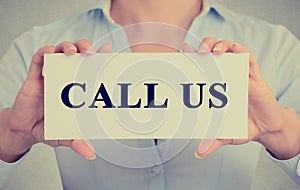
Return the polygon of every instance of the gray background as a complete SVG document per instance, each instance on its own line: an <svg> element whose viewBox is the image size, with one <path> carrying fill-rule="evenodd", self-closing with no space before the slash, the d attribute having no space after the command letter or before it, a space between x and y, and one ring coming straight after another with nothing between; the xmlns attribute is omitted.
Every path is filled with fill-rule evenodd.
<svg viewBox="0 0 300 190"><path fill-rule="evenodd" d="M85 10L92 6L97 4L97 0L53 0L49 1L33 0L0 0L0 24L1 28L0 43L1 50L0 57L6 52L12 40L35 25L40 25L49 23L64 17L64 16L74 14ZM30 190L41 189L61 189L60 180L54 155L51 148L48 148L43 145L36 145L33 149L31 154L22 163L19 170L15 172L14 177L7 181L6 185L1 189L26 189ZM299 25L300 11L300 0L235 0L216 0L234 11L248 15L258 17L275 24L279 24L284 25L300 39L300 29ZM254 190L273 190L280 189L289 190L300 189L300 187L296 186L285 174L274 165L268 161L265 154L261 154L260 158L252 188ZM28 171L30 174L26 175Z"/></svg>
<svg viewBox="0 0 300 190"><path fill-rule="evenodd" d="M11 41L12 40L24 32L36 25L41 25L49 23L64 17L64 16L74 14L85 10L92 6L97 4L98 0L53 0L49 1L33 0L0 0L0 23L1 29L0 42L0 46L2 50L0 53L0 58L5 53ZM300 29L299 25L300 11L300 0L225 0L215 0L234 11L237 12L261 18L271 23L284 25L300 39Z"/></svg>

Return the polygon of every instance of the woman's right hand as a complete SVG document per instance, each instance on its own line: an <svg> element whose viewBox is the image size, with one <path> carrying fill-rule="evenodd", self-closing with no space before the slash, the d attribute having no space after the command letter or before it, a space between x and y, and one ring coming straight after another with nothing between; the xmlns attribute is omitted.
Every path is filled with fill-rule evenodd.
<svg viewBox="0 0 300 190"><path fill-rule="evenodd" d="M67 42L63 42L55 46L51 45L40 48L33 56L26 80L24 82L18 94L12 107L4 109L0 112L0 159L6 162L13 162L19 159L24 153L30 149L33 144L41 142L54 147L61 146L65 146L69 147L82 156L88 159L93 159L96 157L92 147L86 140L44 140L44 77L42 76L43 62L44 54L59 53L63 53L67 55L72 55L76 53L81 53L87 55L93 54L94 52L91 42L85 39L77 41L76 43ZM112 45L109 43L105 43L96 53L104 53L112 51Z"/></svg>

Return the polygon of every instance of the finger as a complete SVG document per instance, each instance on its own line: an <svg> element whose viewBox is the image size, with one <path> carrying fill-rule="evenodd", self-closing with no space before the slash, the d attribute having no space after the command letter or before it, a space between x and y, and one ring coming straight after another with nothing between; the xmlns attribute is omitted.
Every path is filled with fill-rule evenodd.
<svg viewBox="0 0 300 190"><path fill-rule="evenodd" d="M250 65L249 73L249 77L255 80L262 80L263 78L261 73L259 67L258 63L254 55L248 48L238 44L233 44L232 47L232 52L237 53L249 53L249 67Z"/></svg>
<svg viewBox="0 0 300 190"><path fill-rule="evenodd" d="M90 160L94 160L96 157L94 149L90 143L88 141L84 140L59 140L59 146L65 146L69 147L74 151L83 157Z"/></svg>
<svg viewBox="0 0 300 190"><path fill-rule="evenodd" d="M89 40L85 39L81 39L83 40L80 40L74 43L78 50L78 52L86 55L91 55L95 53L94 49L93 48L92 44Z"/></svg>
<svg viewBox="0 0 300 190"><path fill-rule="evenodd" d="M46 46L41 48L33 55L30 67L28 72L27 79L32 80L38 80L42 78L43 78L42 73L43 66L44 62L44 54L47 54L54 53L55 49L55 46L51 45L50 46Z"/></svg>
<svg viewBox="0 0 300 190"><path fill-rule="evenodd" d="M78 52L76 51L78 51L76 46L73 43L65 41L63 42L62 42L56 46L55 51L55 53L65 53L67 55L72 55L76 53Z"/></svg>
<svg viewBox="0 0 300 190"><path fill-rule="evenodd" d="M109 42L108 42L104 44L97 50L97 53L111 53L112 51L112 44Z"/></svg>
<svg viewBox="0 0 300 190"><path fill-rule="evenodd" d="M253 65L257 64L257 61L255 57L250 51L248 48L243 46L239 44L233 44L232 47L232 52L237 53L249 53L250 57L249 56L250 60L249 59L251 65L252 63Z"/></svg>
<svg viewBox="0 0 300 190"><path fill-rule="evenodd" d="M209 37L207 37L203 39L198 49L198 53L201 54L205 55L210 53L210 51L211 53L214 46L218 41L216 39Z"/></svg>
<svg viewBox="0 0 300 190"><path fill-rule="evenodd" d="M232 43L228 42L230 41L224 40L220 40L222 41L219 41L213 46L212 51L214 54L222 54L226 52L232 52Z"/></svg>
<svg viewBox="0 0 300 190"><path fill-rule="evenodd" d="M182 44L182 51L188 53L192 53L196 52L196 49L189 44L185 42Z"/></svg>
<svg viewBox="0 0 300 190"><path fill-rule="evenodd" d="M94 148L93 150L92 145L89 145L91 144L86 142L88 141L82 140L73 140L72 145L71 143L71 148L80 155L90 160L94 160L96 157L95 153L94 152Z"/></svg>
<svg viewBox="0 0 300 190"><path fill-rule="evenodd" d="M214 152L219 148L224 145L231 144L232 144L232 139L216 139L216 140L212 142L213 143L209 145L209 147L204 146L205 142L201 142L203 141L207 141L203 139L196 149L195 156L198 158L202 158L207 156ZM211 140L207 140L208 141L210 141Z"/></svg>

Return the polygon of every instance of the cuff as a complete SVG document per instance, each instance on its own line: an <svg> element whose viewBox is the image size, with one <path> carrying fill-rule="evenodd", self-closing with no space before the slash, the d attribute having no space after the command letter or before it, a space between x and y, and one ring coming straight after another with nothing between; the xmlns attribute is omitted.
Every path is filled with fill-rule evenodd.
<svg viewBox="0 0 300 190"><path fill-rule="evenodd" d="M15 161L17 162L9 163L5 162L0 159L0 188L2 185L6 180L20 164L25 157L29 154L30 150L29 150L24 154L23 155L19 160Z"/></svg>
<svg viewBox="0 0 300 190"><path fill-rule="evenodd" d="M280 160L274 157L270 152L265 149L265 150L269 157L274 163L288 174L296 183L300 185L300 154L299 154L292 158L287 160Z"/></svg>

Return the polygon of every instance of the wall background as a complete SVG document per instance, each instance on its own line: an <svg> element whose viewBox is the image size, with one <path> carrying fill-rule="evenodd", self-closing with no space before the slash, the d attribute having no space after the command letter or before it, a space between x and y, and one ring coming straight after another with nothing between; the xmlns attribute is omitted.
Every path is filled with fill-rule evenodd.
<svg viewBox="0 0 300 190"><path fill-rule="evenodd" d="M85 10L92 6L97 4L97 0L63 0L65 1L57 0L48 1L34 0L0 0L0 34L0 58L6 52L12 40L24 32L36 25L41 25L49 23L64 17L64 16L74 14ZM59 175L54 155L50 148L47 148L43 145L36 145L32 150L31 154L22 163L20 168L6 184L4 189L21 189L23 190L28 189L32 190L39 189L61 189ZM296 36L300 39L300 29L299 25L300 11L300 0L290 0L286 1L278 0L215 0L234 11L244 14L261 18L271 23L284 25ZM267 159L266 155L261 154L259 163L256 171L257 175L253 183L252 190L276 190L278 189L293 190L300 188L292 181L286 175ZM29 183L27 179L35 179ZM29 175L25 175L29 172Z"/></svg>
<svg viewBox="0 0 300 190"><path fill-rule="evenodd" d="M71 15L87 9L92 6L97 4L98 0L63 0L65 1L57 0L46 1L36 0L0 0L0 21L1 31L0 40L0 47L3 51L0 51L0 58L5 53L11 41L12 40L24 32L36 25L41 25L53 22L67 15ZM286 1L280 0L213 0L220 3L234 11L244 14L261 18L271 23L284 25L300 39L300 29L299 25L300 11L300 0L288 0Z"/></svg>

